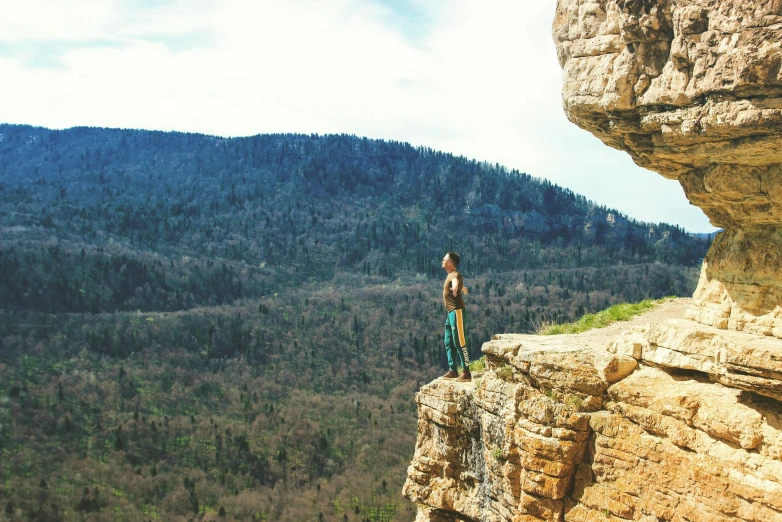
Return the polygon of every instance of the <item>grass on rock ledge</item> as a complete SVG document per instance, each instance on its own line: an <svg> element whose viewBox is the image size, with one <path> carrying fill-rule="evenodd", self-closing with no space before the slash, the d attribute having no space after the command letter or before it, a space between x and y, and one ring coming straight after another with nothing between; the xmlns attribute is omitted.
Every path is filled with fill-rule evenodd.
<svg viewBox="0 0 782 522"><path fill-rule="evenodd" d="M664 302L674 299L674 297L666 297L658 300L653 300L647 299L635 304L623 303L615 305L594 314L587 314L581 317L578 321L571 323L558 324L554 323L543 323L536 332L541 335L572 334L579 333L594 329L606 327L618 321L626 321L633 317L641 314Z"/></svg>

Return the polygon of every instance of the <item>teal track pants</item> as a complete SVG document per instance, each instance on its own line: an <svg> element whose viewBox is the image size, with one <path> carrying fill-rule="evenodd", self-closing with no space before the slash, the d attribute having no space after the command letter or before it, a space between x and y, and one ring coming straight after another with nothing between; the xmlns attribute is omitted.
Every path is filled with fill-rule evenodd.
<svg viewBox="0 0 782 522"><path fill-rule="evenodd" d="M444 343L448 361L449 369L454 371L460 367L468 371L469 361L467 346L467 337L465 331L466 310L455 310L448 312L445 324L444 339Z"/></svg>

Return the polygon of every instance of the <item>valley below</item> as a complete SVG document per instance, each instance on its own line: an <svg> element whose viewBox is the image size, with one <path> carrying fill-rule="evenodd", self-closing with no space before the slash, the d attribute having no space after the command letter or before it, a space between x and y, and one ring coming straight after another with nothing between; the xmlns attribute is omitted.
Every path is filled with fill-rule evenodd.
<svg viewBox="0 0 782 522"><path fill-rule="evenodd" d="M414 520L417 508L401 494L418 431L415 394L445 370L440 258L448 249L461 253L466 284L470 356L476 360L495 334L533 333L544 323L569 321L616 303L693 293L700 263L711 242L670 225L641 223L527 174L405 144L345 136L268 135L229 139L190 134L83 128L60 130L0 124L0 430L0 509L8 520L203 520L223 516L228 520Z"/></svg>

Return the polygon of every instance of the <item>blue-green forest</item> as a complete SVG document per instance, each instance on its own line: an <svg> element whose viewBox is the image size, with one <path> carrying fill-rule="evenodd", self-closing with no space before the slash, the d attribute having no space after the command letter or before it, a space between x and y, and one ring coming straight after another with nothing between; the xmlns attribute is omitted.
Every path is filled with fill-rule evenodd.
<svg viewBox="0 0 782 522"><path fill-rule="evenodd" d="M11 520L195 520L216 516L226 520L411 521L416 511L400 494L416 438L415 392L444 371L441 258L447 250L460 252L466 287L470 352L477 359L482 343L501 332L532 332L544 321L566 322L616 303L692 293L710 239L694 236L673 225L642 223L529 174L408 144L341 135L276 134L231 139L195 134L95 128L50 129L0 123L0 515Z"/></svg>

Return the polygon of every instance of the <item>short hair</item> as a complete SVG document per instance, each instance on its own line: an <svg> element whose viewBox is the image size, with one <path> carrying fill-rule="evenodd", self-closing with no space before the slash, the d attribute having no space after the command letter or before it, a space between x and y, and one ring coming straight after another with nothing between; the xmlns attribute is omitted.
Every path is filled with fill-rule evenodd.
<svg viewBox="0 0 782 522"><path fill-rule="evenodd" d="M460 262L460 257L457 253L453 252L447 252L447 255L449 258L454 264L457 268Z"/></svg>

